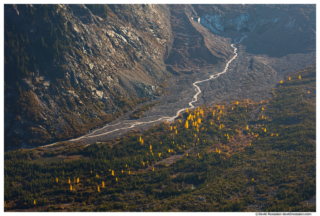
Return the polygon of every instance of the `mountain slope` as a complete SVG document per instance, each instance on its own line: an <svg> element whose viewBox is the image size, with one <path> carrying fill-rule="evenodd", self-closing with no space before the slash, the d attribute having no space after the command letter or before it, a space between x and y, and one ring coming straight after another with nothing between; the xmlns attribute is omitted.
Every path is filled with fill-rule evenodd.
<svg viewBox="0 0 320 216"><path fill-rule="evenodd" d="M222 54L212 51L213 46L208 43L207 37L197 29L187 15L192 6L185 6L178 10L175 6L157 5L5 5L5 143L6 149L34 146L71 138L81 135L114 119L133 108L139 103L155 98L162 93L162 89L159 85L169 76L178 75L180 71L200 69L224 61L230 57L232 53L226 42L215 44L217 50L225 50ZM192 41L193 45L180 42L185 40ZM177 25L176 20L182 25L182 29ZM179 53L177 58L174 53Z"/></svg>

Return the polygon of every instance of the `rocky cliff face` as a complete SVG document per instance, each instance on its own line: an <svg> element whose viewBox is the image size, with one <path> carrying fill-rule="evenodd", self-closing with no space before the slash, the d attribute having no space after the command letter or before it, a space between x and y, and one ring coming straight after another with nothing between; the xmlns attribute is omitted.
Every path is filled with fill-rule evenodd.
<svg viewBox="0 0 320 216"><path fill-rule="evenodd" d="M191 6L141 5L55 5L51 6L35 5L5 5L5 141L6 149L19 148L23 146L34 146L71 138L85 133L92 129L112 120L133 108L139 103L159 96L162 92L160 85L168 76L179 75L181 71L191 71L226 61L232 54L232 50L228 46L227 40L217 37L215 42L209 38L213 36L204 27L190 19Z"/></svg>

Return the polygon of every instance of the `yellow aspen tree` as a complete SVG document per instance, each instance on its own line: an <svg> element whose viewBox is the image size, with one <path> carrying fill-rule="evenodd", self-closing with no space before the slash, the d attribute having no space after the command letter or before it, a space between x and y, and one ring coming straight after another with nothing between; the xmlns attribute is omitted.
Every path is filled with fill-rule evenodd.
<svg viewBox="0 0 320 216"><path fill-rule="evenodd" d="M117 176L115 180L118 181L118 180Z"/></svg>
<svg viewBox="0 0 320 216"><path fill-rule="evenodd" d="M219 117L217 117L217 120L219 120Z"/></svg>
<svg viewBox="0 0 320 216"><path fill-rule="evenodd" d="M79 176L77 179L77 183L79 183Z"/></svg>
<svg viewBox="0 0 320 216"><path fill-rule="evenodd" d="M252 178L252 181L254 181L254 178Z"/></svg>
<svg viewBox="0 0 320 216"><path fill-rule="evenodd" d="M114 170L112 170L112 176L114 176Z"/></svg>
<svg viewBox="0 0 320 216"><path fill-rule="evenodd" d="M310 94L310 91L308 91L308 94Z"/></svg>
<svg viewBox="0 0 320 216"><path fill-rule="evenodd" d="M130 175L130 171L128 171L129 176Z"/></svg>
<svg viewBox="0 0 320 216"><path fill-rule="evenodd" d="M99 178L99 176L96 172L96 176L94 177Z"/></svg>
<svg viewBox="0 0 320 216"><path fill-rule="evenodd" d="M159 157L161 157L161 153L158 153Z"/></svg>
<svg viewBox="0 0 320 216"><path fill-rule="evenodd" d="M264 110L264 107L262 107L261 110Z"/></svg>
<svg viewBox="0 0 320 216"><path fill-rule="evenodd" d="M210 122L211 125L213 125L213 122Z"/></svg>
<svg viewBox="0 0 320 216"><path fill-rule="evenodd" d="M281 79L280 83L282 84L283 82Z"/></svg>
<svg viewBox="0 0 320 216"><path fill-rule="evenodd" d="M55 178L56 183L58 183L58 178Z"/></svg>
<svg viewBox="0 0 320 216"><path fill-rule="evenodd" d="M177 134L177 130L175 130L175 134Z"/></svg>
<svg viewBox="0 0 320 216"><path fill-rule="evenodd" d="M100 188L98 184L97 188L97 192L100 192Z"/></svg>
<svg viewBox="0 0 320 216"><path fill-rule="evenodd" d="M145 162L142 162L143 166L145 166Z"/></svg>
<svg viewBox="0 0 320 216"><path fill-rule="evenodd" d="M271 133L271 136L273 136L273 133Z"/></svg>
<svg viewBox="0 0 320 216"><path fill-rule="evenodd" d="M185 124L185 129L188 129L188 121L186 121Z"/></svg>
<svg viewBox="0 0 320 216"><path fill-rule="evenodd" d="M247 130L249 130L249 126L247 124L246 129Z"/></svg>
<svg viewBox="0 0 320 216"><path fill-rule="evenodd" d="M123 174L124 171L122 169L121 173Z"/></svg>
<svg viewBox="0 0 320 216"><path fill-rule="evenodd" d="M216 147L216 152L218 152L218 149Z"/></svg>
<svg viewBox="0 0 320 216"><path fill-rule="evenodd" d="M170 131L172 131L172 126L170 126Z"/></svg>
<svg viewBox="0 0 320 216"><path fill-rule="evenodd" d="M70 191L72 191L72 185L70 183Z"/></svg>
<svg viewBox="0 0 320 216"><path fill-rule="evenodd" d="M278 134L275 135L278 136Z"/></svg>
<svg viewBox="0 0 320 216"><path fill-rule="evenodd" d="M106 182L102 181L102 188L105 188L105 183Z"/></svg>
<svg viewBox="0 0 320 216"><path fill-rule="evenodd" d="M168 149L168 153L170 153L170 149Z"/></svg>
<svg viewBox="0 0 320 216"><path fill-rule="evenodd" d="M199 118L197 122L200 124L201 124L201 119Z"/></svg>
<svg viewBox="0 0 320 216"><path fill-rule="evenodd" d="M215 110L213 110L213 116L215 116Z"/></svg>
<svg viewBox="0 0 320 216"><path fill-rule="evenodd" d="M301 79L301 75L299 75L298 79Z"/></svg>
<svg viewBox="0 0 320 216"><path fill-rule="evenodd" d="M127 165L126 163L126 167L127 169Z"/></svg>
<svg viewBox="0 0 320 216"><path fill-rule="evenodd" d="M174 144L174 140L172 143Z"/></svg>
<svg viewBox="0 0 320 216"><path fill-rule="evenodd" d="M186 110L187 113L189 113L188 107Z"/></svg>
<svg viewBox="0 0 320 216"><path fill-rule="evenodd" d="M237 105L240 103L237 101L236 104Z"/></svg>
<svg viewBox="0 0 320 216"><path fill-rule="evenodd" d="M265 127L264 132L266 132L266 128Z"/></svg>
<svg viewBox="0 0 320 216"><path fill-rule="evenodd" d="M34 200L34 205L36 205L36 200Z"/></svg>
<svg viewBox="0 0 320 216"><path fill-rule="evenodd" d="M219 129L221 130L222 126L221 128L221 124L220 123Z"/></svg>
<svg viewBox="0 0 320 216"><path fill-rule="evenodd" d="M70 184L71 183L70 176L68 179L68 184Z"/></svg>
<svg viewBox="0 0 320 216"><path fill-rule="evenodd" d="M232 111L234 109L232 106Z"/></svg>
<svg viewBox="0 0 320 216"><path fill-rule="evenodd" d="M264 119L264 116L262 114L262 119Z"/></svg>
<svg viewBox="0 0 320 216"><path fill-rule="evenodd" d="M174 130L176 130L176 126L174 126Z"/></svg>
<svg viewBox="0 0 320 216"><path fill-rule="evenodd" d="M181 120L179 118L179 123L181 123Z"/></svg>
<svg viewBox="0 0 320 216"><path fill-rule="evenodd" d="M141 145L145 144L144 143L144 140L142 138Z"/></svg>
<svg viewBox="0 0 320 216"><path fill-rule="evenodd" d="M153 127L155 127L155 124L153 124Z"/></svg>
<svg viewBox="0 0 320 216"><path fill-rule="evenodd" d="M220 114L222 114L222 110L220 110Z"/></svg>
<svg viewBox="0 0 320 216"><path fill-rule="evenodd" d="M251 143L249 143L249 146L251 146Z"/></svg>
<svg viewBox="0 0 320 216"><path fill-rule="evenodd" d="M291 78L291 77L289 77L288 79L290 82Z"/></svg>
<svg viewBox="0 0 320 216"><path fill-rule="evenodd" d="M150 150L152 150L152 146L150 144Z"/></svg>
<svg viewBox="0 0 320 216"><path fill-rule="evenodd" d="M218 153L220 154L220 148Z"/></svg>
<svg viewBox="0 0 320 216"><path fill-rule="evenodd" d="M139 136L139 142L143 141L142 140L141 136L140 138Z"/></svg>
<svg viewBox="0 0 320 216"><path fill-rule="evenodd" d="M188 153L185 155L188 156Z"/></svg>
<svg viewBox="0 0 320 216"><path fill-rule="evenodd" d="M154 166L152 170L153 172L154 170Z"/></svg>
<svg viewBox="0 0 320 216"><path fill-rule="evenodd" d="M162 141L160 141L160 144L162 144Z"/></svg>

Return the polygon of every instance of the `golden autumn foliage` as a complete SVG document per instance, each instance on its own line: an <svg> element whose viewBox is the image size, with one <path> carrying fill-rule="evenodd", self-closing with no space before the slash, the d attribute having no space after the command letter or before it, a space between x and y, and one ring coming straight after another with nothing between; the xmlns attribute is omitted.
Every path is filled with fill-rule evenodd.
<svg viewBox="0 0 320 216"><path fill-rule="evenodd" d="M105 188L105 183L106 182L102 181L102 188Z"/></svg>

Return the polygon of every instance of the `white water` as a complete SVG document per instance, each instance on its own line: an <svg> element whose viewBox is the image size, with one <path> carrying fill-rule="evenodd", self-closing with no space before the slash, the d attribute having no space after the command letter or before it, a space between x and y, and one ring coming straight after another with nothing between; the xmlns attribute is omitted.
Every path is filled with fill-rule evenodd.
<svg viewBox="0 0 320 216"><path fill-rule="evenodd" d="M112 125L107 125L99 129L95 130L90 133L74 139L68 140L71 141L76 141L85 138L92 138L101 136L109 134L120 130L133 128L134 127L138 125L144 124L148 124L165 120L169 122L175 121L173 120L178 117L180 113L184 111L188 108L190 109L195 108L193 104L193 103L197 102L198 98L198 95L202 92L200 88L197 84L218 78L220 75L226 73L228 69L229 65L237 56L237 48L234 47L234 45L240 43L243 39L247 37L244 33L243 35L244 35L237 43L235 39L235 44L231 44L231 46L234 50L234 54L235 54L227 63L223 71L217 74L212 75L207 79L199 81L194 82L193 85L195 88L196 93L193 97L193 101L189 102L189 107L183 108L177 111L176 115L171 117L162 117L158 119L146 122L142 122L124 123L125 124L130 124L132 125L126 127L120 128L110 131L105 132L95 135L89 135L98 131L105 129L106 127L115 126L121 123L123 123L122 122ZM43 147L47 147L55 144L57 143L53 143L48 145L43 146Z"/></svg>

